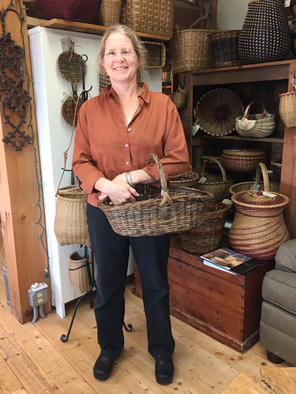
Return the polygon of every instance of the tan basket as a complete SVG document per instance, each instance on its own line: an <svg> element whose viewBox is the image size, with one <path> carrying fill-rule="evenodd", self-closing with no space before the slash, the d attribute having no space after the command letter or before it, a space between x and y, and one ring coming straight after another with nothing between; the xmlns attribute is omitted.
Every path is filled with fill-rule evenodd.
<svg viewBox="0 0 296 394"><path fill-rule="evenodd" d="M101 202L97 205L106 215L114 231L119 234L125 236L152 236L189 230L202 221L204 212L208 201L213 197L210 193L190 188L183 188L175 187L168 190L166 178L161 162L155 154L150 154L148 159L153 158L157 165L160 174L161 186L161 190L157 188L147 187L141 190L137 188L140 194L136 201L115 206L110 205L108 201Z"/></svg>
<svg viewBox="0 0 296 394"><path fill-rule="evenodd" d="M223 151L221 158L222 165L227 169L232 171L247 172L255 171L258 163L262 162L266 162L266 153L263 151L247 149L227 149Z"/></svg>
<svg viewBox="0 0 296 394"><path fill-rule="evenodd" d="M280 184L276 182L269 182L268 174L266 166L264 163L259 163L257 166L256 170L256 174L255 181L253 182L243 182L232 185L229 190L231 194L232 195L236 193L241 191L254 190L263 190L267 192L271 191L272 192L279 192L280 190ZM263 178L263 182L260 181L261 177L261 173Z"/></svg>
<svg viewBox="0 0 296 394"><path fill-rule="evenodd" d="M122 0L121 22L138 32L169 37L172 37L173 31L173 0Z"/></svg>
<svg viewBox="0 0 296 394"><path fill-rule="evenodd" d="M178 109L179 109L183 108L186 104L186 91L184 86L179 86L172 96L172 100Z"/></svg>
<svg viewBox="0 0 296 394"><path fill-rule="evenodd" d="M264 104L260 101L258 101L261 105L262 109L262 113L250 115L249 112L250 108L255 101L252 101L246 108L243 116L237 117L236 120L236 129L238 134L243 137L250 137L259 138L266 137L270 135L274 132L276 125L275 119L275 115L267 112Z"/></svg>
<svg viewBox="0 0 296 394"><path fill-rule="evenodd" d="M289 92L280 94L279 113L282 121L287 128L292 127L296 127L296 90Z"/></svg>
<svg viewBox="0 0 296 394"><path fill-rule="evenodd" d="M227 177L225 170L222 165L220 161L213 158L206 160L203 164L201 171L199 182L194 186L201 190L207 191L213 194L215 201L221 201L224 199L228 199L230 196L229 187L233 184L233 180ZM208 162L213 162L217 164L220 169L222 175L214 174L209 174L205 173Z"/></svg>
<svg viewBox="0 0 296 394"><path fill-rule="evenodd" d="M148 53L146 65L147 69L162 68L165 66L166 60L166 51L165 46L163 43L153 42L143 41L143 43Z"/></svg>
<svg viewBox="0 0 296 394"><path fill-rule="evenodd" d="M110 26L114 24L118 24L120 22L121 8L121 0L102 0L101 5L99 11L99 21L102 26Z"/></svg>
<svg viewBox="0 0 296 394"><path fill-rule="evenodd" d="M87 268L88 261L87 258L82 258L79 254L78 252L74 252L70 255L69 260L69 279L71 283L75 288L77 290L81 293L83 293L89 290L90 286Z"/></svg>
<svg viewBox="0 0 296 394"><path fill-rule="evenodd" d="M208 206L201 225L196 227L191 230L184 232L178 234L180 245L183 249L189 252L194 253L203 254L216 249L220 246L225 220L228 209L224 204L212 202L208 202Z"/></svg>
<svg viewBox="0 0 296 394"><path fill-rule="evenodd" d="M180 30L178 28L171 41L171 57L172 73L179 73L189 71L207 69L211 63L211 59L209 45L209 35L217 30L203 29L190 29Z"/></svg>
<svg viewBox="0 0 296 394"><path fill-rule="evenodd" d="M100 73L99 78L99 86L100 94L102 90L106 87L110 85L111 83L110 79L108 75L103 75L105 74Z"/></svg>
<svg viewBox="0 0 296 394"><path fill-rule="evenodd" d="M79 189L78 185L72 185L58 189L56 207L56 213L54 225L54 229L57 240L60 245L81 244L90 245L90 240L87 225L86 212L87 196L83 191Z"/></svg>
<svg viewBox="0 0 296 394"><path fill-rule="evenodd" d="M194 187L196 184L199 178L199 176L196 172L192 171L191 166L189 171L188 171L183 175L177 178L172 178L174 179L170 180L169 185L175 187Z"/></svg>

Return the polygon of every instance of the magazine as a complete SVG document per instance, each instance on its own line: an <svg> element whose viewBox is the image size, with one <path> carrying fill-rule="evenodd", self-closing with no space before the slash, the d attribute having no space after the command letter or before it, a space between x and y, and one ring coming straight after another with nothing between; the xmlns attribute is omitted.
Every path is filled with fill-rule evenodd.
<svg viewBox="0 0 296 394"><path fill-rule="evenodd" d="M243 275L262 264L260 261L230 249L223 247L207 253L199 257L203 259L204 264L221 270L226 271L232 274Z"/></svg>

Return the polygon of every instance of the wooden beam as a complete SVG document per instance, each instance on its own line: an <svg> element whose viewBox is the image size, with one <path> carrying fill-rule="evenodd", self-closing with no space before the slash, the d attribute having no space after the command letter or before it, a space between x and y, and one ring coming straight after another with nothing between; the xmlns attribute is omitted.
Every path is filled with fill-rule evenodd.
<svg viewBox="0 0 296 394"><path fill-rule="evenodd" d="M43 199L39 166L39 155L32 84L27 82L31 77L31 70L26 22L21 23L19 15L25 16L21 1L2 0L0 8L1 16L5 13L4 24L1 24L0 33L10 33L13 42L25 50L25 57L23 65L25 70L23 88L32 99L26 106L26 121L20 129L32 138L32 142L25 144L21 151L15 151L9 143L5 144L2 139L8 136L12 129L7 120L7 114L9 117L9 121L15 125L20 121L20 111L11 112L8 106L3 107L6 113L1 112L0 119L0 208L4 247L10 293L11 311L20 323L25 323L32 319L32 309L29 303L27 292L33 282L48 282L46 275L48 264L46 248L46 235L43 231L44 226L43 207ZM1 94L0 107L4 99L10 93L3 90ZM14 79L13 71L4 69L8 76ZM51 309L49 300L44 307L45 313ZM9 8L11 11L5 12Z"/></svg>

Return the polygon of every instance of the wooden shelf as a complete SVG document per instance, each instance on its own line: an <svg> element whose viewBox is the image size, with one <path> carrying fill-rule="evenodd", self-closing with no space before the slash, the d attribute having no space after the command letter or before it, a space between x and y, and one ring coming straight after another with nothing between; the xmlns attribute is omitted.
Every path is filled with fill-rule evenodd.
<svg viewBox="0 0 296 394"><path fill-rule="evenodd" d="M283 138L269 137L259 138L243 137L236 135L216 136L218 137L207 135L203 135L201 136L193 137L192 142L192 146L197 146L201 145L199 140L202 139L217 141L217 139L230 140L247 141L256 142L260 142L264 143L266 142L283 144L284 140Z"/></svg>
<svg viewBox="0 0 296 394"><path fill-rule="evenodd" d="M103 35L107 28L106 26L101 26L93 24L69 21L68 20L56 19L47 20L31 17L27 17L27 22L28 28L30 28L38 26L57 29L86 33L98 35ZM170 37L149 34L145 33L137 32L139 37L155 41L169 41Z"/></svg>

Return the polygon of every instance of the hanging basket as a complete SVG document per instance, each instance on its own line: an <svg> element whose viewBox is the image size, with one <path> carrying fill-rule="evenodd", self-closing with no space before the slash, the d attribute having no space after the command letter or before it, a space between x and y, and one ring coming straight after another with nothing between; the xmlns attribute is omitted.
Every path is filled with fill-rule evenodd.
<svg viewBox="0 0 296 394"><path fill-rule="evenodd" d="M172 96L172 100L178 109L184 108L186 104L186 91L184 86L179 86Z"/></svg>
<svg viewBox="0 0 296 394"><path fill-rule="evenodd" d="M110 224L115 232L124 236L152 236L170 233L174 233L188 230L202 221L205 208L207 203L213 196L209 193L190 188L175 187L168 190L165 174L161 163L158 157L154 154L150 154L148 159L152 159L156 162L160 175L161 185L161 189L151 187L142 187L136 190L141 194L136 201L115 206L109 204L109 201L99 202L98 206L105 214L108 219Z"/></svg>
<svg viewBox="0 0 296 394"><path fill-rule="evenodd" d="M68 96L63 102L61 106L61 113L63 118L68 125L75 126L77 125L78 114L81 107L83 103L83 99L81 98L78 99L77 95L73 96ZM75 115L75 120L74 117L74 113Z"/></svg>
<svg viewBox="0 0 296 394"><path fill-rule="evenodd" d="M243 137L250 137L259 138L266 137L270 135L274 132L276 125L275 119L275 115L268 113L263 103L260 100L259 102L262 108L262 113L252 115L248 114L251 107L255 101L252 101L246 108L243 116L236 117L236 130L239 135Z"/></svg>
<svg viewBox="0 0 296 394"><path fill-rule="evenodd" d="M220 161L212 158L207 160L203 164L201 171L200 178L196 186L198 189L206 191L212 193L215 201L221 201L224 199L229 199L230 195L229 189L232 184L233 186L233 180L227 177L225 170L222 165ZM221 175L217 174L212 174L206 173L206 168L209 162L213 162L217 164L221 172Z"/></svg>
<svg viewBox="0 0 296 394"><path fill-rule="evenodd" d="M72 185L58 189L56 207L56 213L54 225L54 231L58 242L61 246L73 244L82 244L91 245L87 225L86 211L87 195L80 189L78 185Z"/></svg>
<svg viewBox="0 0 296 394"><path fill-rule="evenodd" d="M178 234L180 245L183 249L189 252L194 253L203 254L216 249L220 246L225 220L228 209L224 204L213 202L209 202L206 212L204 216L203 221L200 225L188 231L184 232Z"/></svg>
<svg viewBox="0 0 296 394"><path fill-rule="evenodd" d="M279 107L279 111L280 117L286 128L292 127L296 127L296 87L294 84L294 90L290 92L283 93L279 95L280 99Z"/></svg>
<svg viewBox="0 0 296 394"><path fill-rule="evenodd" d="M82 258L78 252L75 252L70 255L69 260L69 279L71 283L75 288L75 289L81 293L83 293L89 290L90 286L87 268L88 263L88 259L86 258Z"/></svg>
<svg viewBox="0 0 296 394"><path fill-rule="evenodd" d="M223 165L226 169L231 171L250 172L255 171L258 164L262 162L266 162L266 153L263 151L248 149L227 149L222 151L221 161Z"/></svg>
<svg viewBox="0 0 296 394"><path fill-rule="evenodd" d="M194 187L196 184L199 178L199 175L190 168L190 170L188 171L183 175L179 177L171 179L169 182L170 187Z"/></svg>
<svg viewBox="0 0 296 394"><path fill-rule="evenodd" d="M216 67L228 67L233 66L241 64L238 57L238 38L241 30L228 30L226 31L221 31L213 33L209 35L210 45L210 49L213 65Z"/></svg>
<svg viewBox="0 0 296 394"><path fill-rule="evenodd" d="M232 185L229 190L231 194L232 195L241 191L254 190L262 190L267 192L271 191L272 192L279 192L280 190L280 184L276 182L269 182L269 179L267 169L265 164L260 162L257 166L256 171L255 181L253 182L243 182ZM262 173L263 183L261 180L261 175Z"/></svg>

